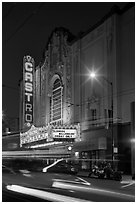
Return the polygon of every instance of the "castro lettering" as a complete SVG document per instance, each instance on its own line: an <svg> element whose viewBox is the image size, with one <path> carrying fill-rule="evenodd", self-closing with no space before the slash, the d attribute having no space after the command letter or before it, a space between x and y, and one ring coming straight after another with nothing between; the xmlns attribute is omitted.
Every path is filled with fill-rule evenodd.
<svg viewBox="0 0 137 204"><path fill-rule="evenodd" d="M26 56L28 57L24 58L24 82L25 98L24 96L25 100L25 108L24 106L25 112L25 118L24 118L26 123L33 123L33 67L34 65L33 60L30 56Z"/></svg>

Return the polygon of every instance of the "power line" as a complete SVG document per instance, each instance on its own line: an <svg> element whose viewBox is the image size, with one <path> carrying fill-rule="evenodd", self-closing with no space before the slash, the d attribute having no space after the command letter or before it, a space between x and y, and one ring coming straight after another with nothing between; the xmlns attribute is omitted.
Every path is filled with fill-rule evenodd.
<svg viewBox="0 0 137 204"><path fill-rule="evenodd" d="M6 15L2 18L3 23L10 14L13 10L16 4L15 2L12 2L13 5L10 7L7 13L8 14L4 14Z"/></svg>
<svg viewBox="0 0 137 204"><path fill-rule="evenodd" d="M95 98L95 100L93 99L92 101L92 97L91 99L87 99L83 101L82 100L82 104L76 104L69 102L65 102L70 106L68 107L72 106L76 106L79 107L85 105L87 104L85 103L88 103L93 104L97 102ZM125 90L118 92L112 96L119 98L118 97L126 95L134 94L135 93L135 89L132 88L132 89ZM96 98L99 100L107 98L110 98L110 94L106 95Z"/></svg>
<svg viewBox="0 0 137 204"><path fill-rule="evenodd" d="M6 45L14 36L14 34L15 36L17 32L30 20L33 16L34 15L38 13L38 12L44 4L45 3L41 3L39 7L28 16L19 26L7 40L5 43Z"/></svg>
<svg viewBox="0 0 137 204"><path fill-rule="evenodd" d="M14 87L3 84L2 83L2 87L5 88L12 89L19 92L19 89L18 89Z"/></svg>

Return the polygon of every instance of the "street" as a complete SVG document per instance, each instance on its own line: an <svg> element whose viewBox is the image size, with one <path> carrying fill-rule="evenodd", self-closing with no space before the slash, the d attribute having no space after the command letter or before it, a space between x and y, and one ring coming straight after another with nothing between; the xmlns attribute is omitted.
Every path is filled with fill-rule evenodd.
<svg viewBox="0 0 137 204"><path fill-rule="evenodd" d="M21 193L25 195L25 199L28 195L31 196L35 196L37 201L38 198L43 199L47 201L77 201L81 202L85 201L108 202L131 202L135 201L135 183L133 182L129 183L129 181L122 181L120 182L111 180L91 178L66 174L52 173L31 172L23 170L21 173L3 173L3 184L5 185L6 191L19 193L15 197L15 201L20 194ZM7 201L6 194L4 189L3 192L3 201ZM33 197L33 201L35 200Z"/></svg>

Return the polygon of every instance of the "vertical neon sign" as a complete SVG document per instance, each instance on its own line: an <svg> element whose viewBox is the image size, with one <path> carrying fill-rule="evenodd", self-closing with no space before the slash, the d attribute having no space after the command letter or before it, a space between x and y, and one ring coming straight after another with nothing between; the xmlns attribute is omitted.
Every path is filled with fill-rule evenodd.
<svg viewBox="0 0 137 204"><path fill-rule="evenodd" d="M33 79L34 63L34 59L30 56L24 56L23 63L23 81L24 97L23 95L24 101L23 105L24 111L24 115L23 113L24 121L24 126L25 124L29 126L33 124Z"/></svg>

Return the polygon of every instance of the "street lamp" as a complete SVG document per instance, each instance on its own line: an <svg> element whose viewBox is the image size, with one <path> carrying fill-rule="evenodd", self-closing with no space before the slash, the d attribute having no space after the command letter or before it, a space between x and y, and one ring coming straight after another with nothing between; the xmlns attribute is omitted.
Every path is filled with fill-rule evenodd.
<svg viewBox="0 0 137 204"><path fill-rule="evenodd" d="M112 133L111 131L112 141L112 166L113 168L114 158L114 143L113 128L113 83L103 76L101 76L103 80L107 82L111 87L111 113L112 111L111 115L112 119L111 117L111 127L112 125L111 129ZM98 75L94 72L91 72L90 75L91 78L95 79L97 76Z"/></svg>

